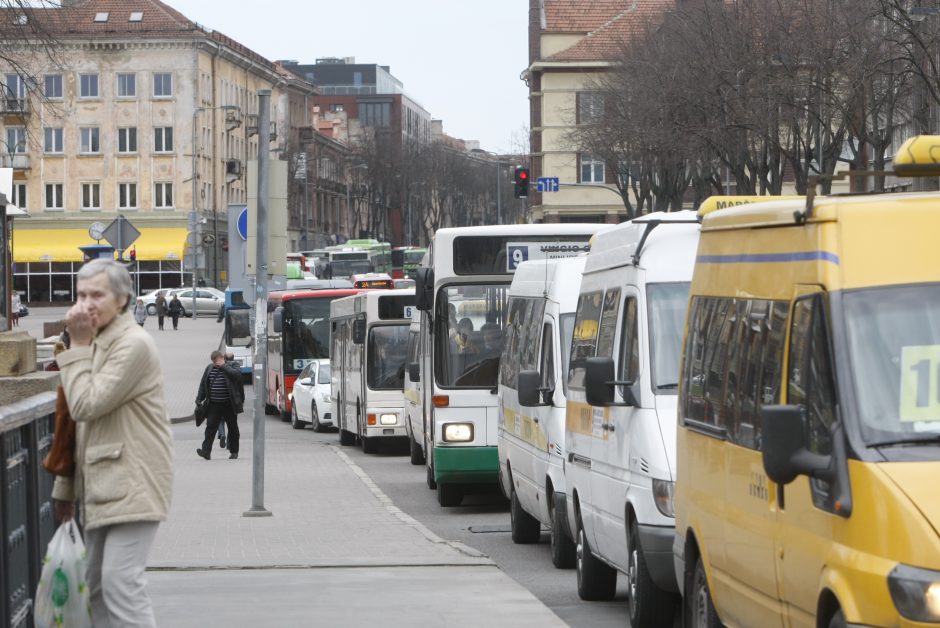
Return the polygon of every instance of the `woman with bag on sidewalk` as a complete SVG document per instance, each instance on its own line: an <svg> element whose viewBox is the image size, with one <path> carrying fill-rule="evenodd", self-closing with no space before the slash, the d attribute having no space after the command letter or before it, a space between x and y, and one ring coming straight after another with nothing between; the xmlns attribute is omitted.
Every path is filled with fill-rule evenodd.
<svg viewBox="0 0 940 628"><path fill-rule="evenodd" d="M128 308L134 295L131 279L126 269L114 260L96 259L84 265L77 274L77 302L65 315L72 347L56 357L69 410L76 422L75 477L57 477L53 489L57 517L68 520L73 516L75 499L81 500L88 563L87 574L94 627L155 627L152 605L145 589L144 569L160 521L167 519L172 485L172 436L166 410L159 356L152 337L136 324Z"/></svg>

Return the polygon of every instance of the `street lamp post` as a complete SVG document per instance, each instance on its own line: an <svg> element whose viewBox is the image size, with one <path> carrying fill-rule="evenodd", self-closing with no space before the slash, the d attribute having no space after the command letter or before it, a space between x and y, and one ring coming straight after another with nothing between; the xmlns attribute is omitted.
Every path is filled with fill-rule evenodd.
<svg viewBox="0 0 940 628"><path fill-rule="evenodd" d="M199 112L217 110L241 110L237 105L218 105L220 106L197 107L193 110L192 121L192 209L189 216L190 238L190 254L192 278L192 318L196 319L197 264L198 228L199 222L197 201L198 197L198 176L197 159L198 155L197 144L197 116Z"/></svg>

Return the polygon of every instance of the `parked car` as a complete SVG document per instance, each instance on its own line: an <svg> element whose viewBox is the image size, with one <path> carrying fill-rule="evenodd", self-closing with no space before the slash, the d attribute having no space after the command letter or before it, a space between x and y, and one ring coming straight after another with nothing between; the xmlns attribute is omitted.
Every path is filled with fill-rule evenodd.
<svg viewBox="0 0 940 628"><path fill-rule="evenodd" d="M319 432L334 425L330 411L331 377L330 360L313 360L306 365L297 378L290 396L291 402L291 421L294 429L302 429L308 424L312 425L313 430Z"/></svg>
<svg viewBox="0 0 940 628"><path fill-rule="evenodd" d="M140 297L146 306L148 315L155 316L157 312L156 309L156 300L161 292L169 303L172 293L182 290L180 287L175 289L159 289L153 290L141 295Z"/></svg>

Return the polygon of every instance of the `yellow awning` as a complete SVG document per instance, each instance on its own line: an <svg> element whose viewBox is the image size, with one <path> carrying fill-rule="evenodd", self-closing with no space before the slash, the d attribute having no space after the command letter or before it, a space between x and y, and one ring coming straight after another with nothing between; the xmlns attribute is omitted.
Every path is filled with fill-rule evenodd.
<svg viewBox="0 0 940 628"><path fill-rule="evenodd" d="M13 259L14 263L33 262L82 262L83 257L79 246L92 245L97 242L90 238L86 228L68 229L31 229L16 225L13 229ZM131 247L136 249L137 261L176 260L183 260L187 231L183 228L140 228L141 234ZM103 239L99 244L108 244Z"/></svg>

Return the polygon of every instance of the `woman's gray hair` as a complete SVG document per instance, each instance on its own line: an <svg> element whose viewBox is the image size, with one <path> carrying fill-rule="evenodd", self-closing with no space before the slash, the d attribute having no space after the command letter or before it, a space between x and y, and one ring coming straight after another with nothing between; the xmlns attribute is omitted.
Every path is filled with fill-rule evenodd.
<svg viewBox="0 0 940 628"><path fill-rule="evenodd" d="M83 265L77 274L77 280L89 279L102 273L106 273L110 284L111 290L119 300L123 298L125 302L121 311L126 311L134 295L133 283L130 274L123 265L114 260L102 258L98 258L90 261Z"/></svg>

